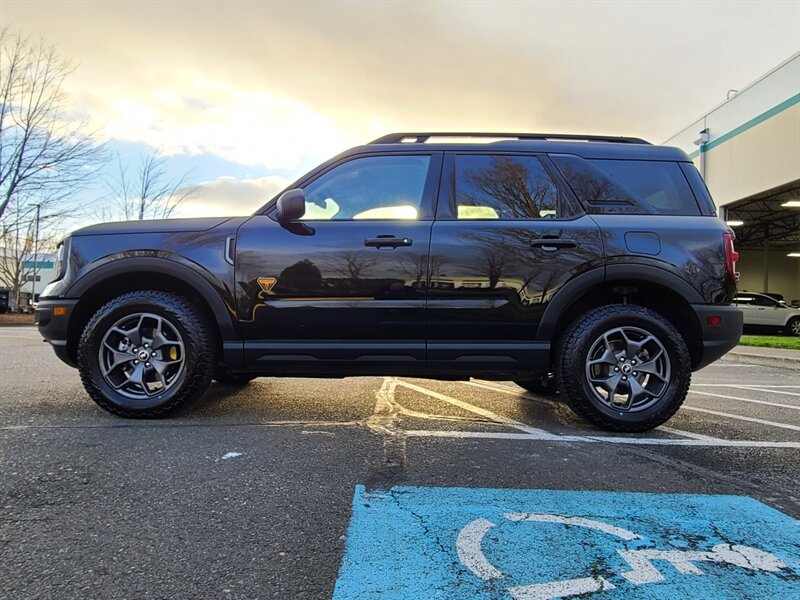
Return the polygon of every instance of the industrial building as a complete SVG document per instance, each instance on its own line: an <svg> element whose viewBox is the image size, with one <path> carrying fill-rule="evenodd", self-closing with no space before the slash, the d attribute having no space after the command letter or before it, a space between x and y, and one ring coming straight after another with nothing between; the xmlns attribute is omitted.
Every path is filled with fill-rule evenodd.
<svg viewBox="0 0 800 600"><path fill-rule="evenodd" d="M728 91L728 99L665 141L664 145L677 146L687 152L703 175L722 217L734 228L741 257L738 266L741 276L739 289L782 294L787 303L800 305L800 52L754 82L741 89Z"/></svg>

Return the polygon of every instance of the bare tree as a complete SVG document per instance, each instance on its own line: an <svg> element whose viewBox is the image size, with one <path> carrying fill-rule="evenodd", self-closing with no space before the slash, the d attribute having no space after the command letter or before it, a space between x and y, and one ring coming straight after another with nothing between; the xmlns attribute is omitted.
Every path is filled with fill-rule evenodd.
<svg viewBox="0 0 800 600"><path fill-rule="evenodd" d="M55 250L59 237L57 233L61 221L60 217L53 214L39 215L37 232L37 206L25 202L15 203L8 206L0 230L0 286L8 288L10 292L9 296L10 306L16 309L20 304L21 290L25 283L40 276L39 264L41 255L50 253ZM37 291L41 291L43 286L36 285Z"/></svg>
<svg viewBox="0 0 800 600"><path fill-rule="evenodd" d="M122 219L127 220L162 219L171 217L178 206L197 193L197 187L189 183L190 172L174 177L168 171L168 159L160 154L159 150L154 150L151 154L144 156L132 175L119 156L117 158L117 174L107 182L112 203L101 206L101 215L104 220Z"/></svg>
<svg viewBox="0 0 800 600"><path fill-rule="evenodd" d="M13 34L5 27L0 32L0 220L12 203L56 204L70 197L93 176L105 158L104 148L87 129L85 123L69 117L62 88L64 80L72 71L72 63L59 57L54 48L41 41L34 43L19 35Z"/></svg>
<svg viewBox="0 0 800 600"><path fill-rule="evenodd" d="M359 252L345 252L343 253L334 255L331 264L330 270L339 275L345 280L352 285L358 282L364 275L366 271L378 263L378 258Z"/></svg>

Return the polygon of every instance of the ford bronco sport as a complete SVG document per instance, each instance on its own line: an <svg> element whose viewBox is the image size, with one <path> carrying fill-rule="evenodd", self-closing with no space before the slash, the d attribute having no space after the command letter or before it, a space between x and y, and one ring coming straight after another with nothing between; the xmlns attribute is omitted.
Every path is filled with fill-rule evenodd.
<svg viewBox="0 0 800 600"><path fill-rule="evenodd" d="M75 231L59 247L58 279L44 289L36 314L39 329L61 360L77 368L88 394L99 406L121 417L159 417L200 397L212 381L244 385L256 376L330 377L392 375L447 379L484 378L511 379L532 392L557 394L577 413L603 429L641 432L665 422L678 410L687 393L692 372L721 357L739 341L743 314L731 303L736 290L734 234L718 217L703 180L684 152L631 138L528 134L391 134L342 154L313 170L249 217L103 223Z"/></svg>

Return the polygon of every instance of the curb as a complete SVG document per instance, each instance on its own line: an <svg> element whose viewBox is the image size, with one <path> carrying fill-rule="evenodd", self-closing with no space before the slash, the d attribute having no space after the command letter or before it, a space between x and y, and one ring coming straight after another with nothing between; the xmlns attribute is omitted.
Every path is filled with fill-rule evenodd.
<svg viewBox="0 0 800 600"><path fill-rule="evenodd" d="M786 369L800 371L800 352L797 357L791 356L777 356L758 353L757 348L754 347L755 352L748 352L732 351L723 356L721 360L728 362L733 362Z"/></svg>

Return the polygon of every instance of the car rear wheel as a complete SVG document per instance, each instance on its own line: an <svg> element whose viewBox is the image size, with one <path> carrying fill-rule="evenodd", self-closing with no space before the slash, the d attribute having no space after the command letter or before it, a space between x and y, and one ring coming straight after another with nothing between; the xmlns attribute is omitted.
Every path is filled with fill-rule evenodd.
<svg viewBox="0 0 800 600"><path fill-rule="evenodd" d="M84 329L78 347L78 368L86 391L100 407L118 416L130 418L150 418L163 416L198 399L209 386L216 362L215 332L199 308L187 299L161 291L138 291L124 294L108 302L95 313Z"/></svg>
<svg viewBox="0 0 800 600"><path fill-rule="evenodd" d="M559 344L557 378L561 396L576 413L601 428L614 431L639 432L654 428L670 419L684 401L691 381L691 364L686 343L672 324L659 313L638 305L612 305L590 310L572 324Z"/></svg>

